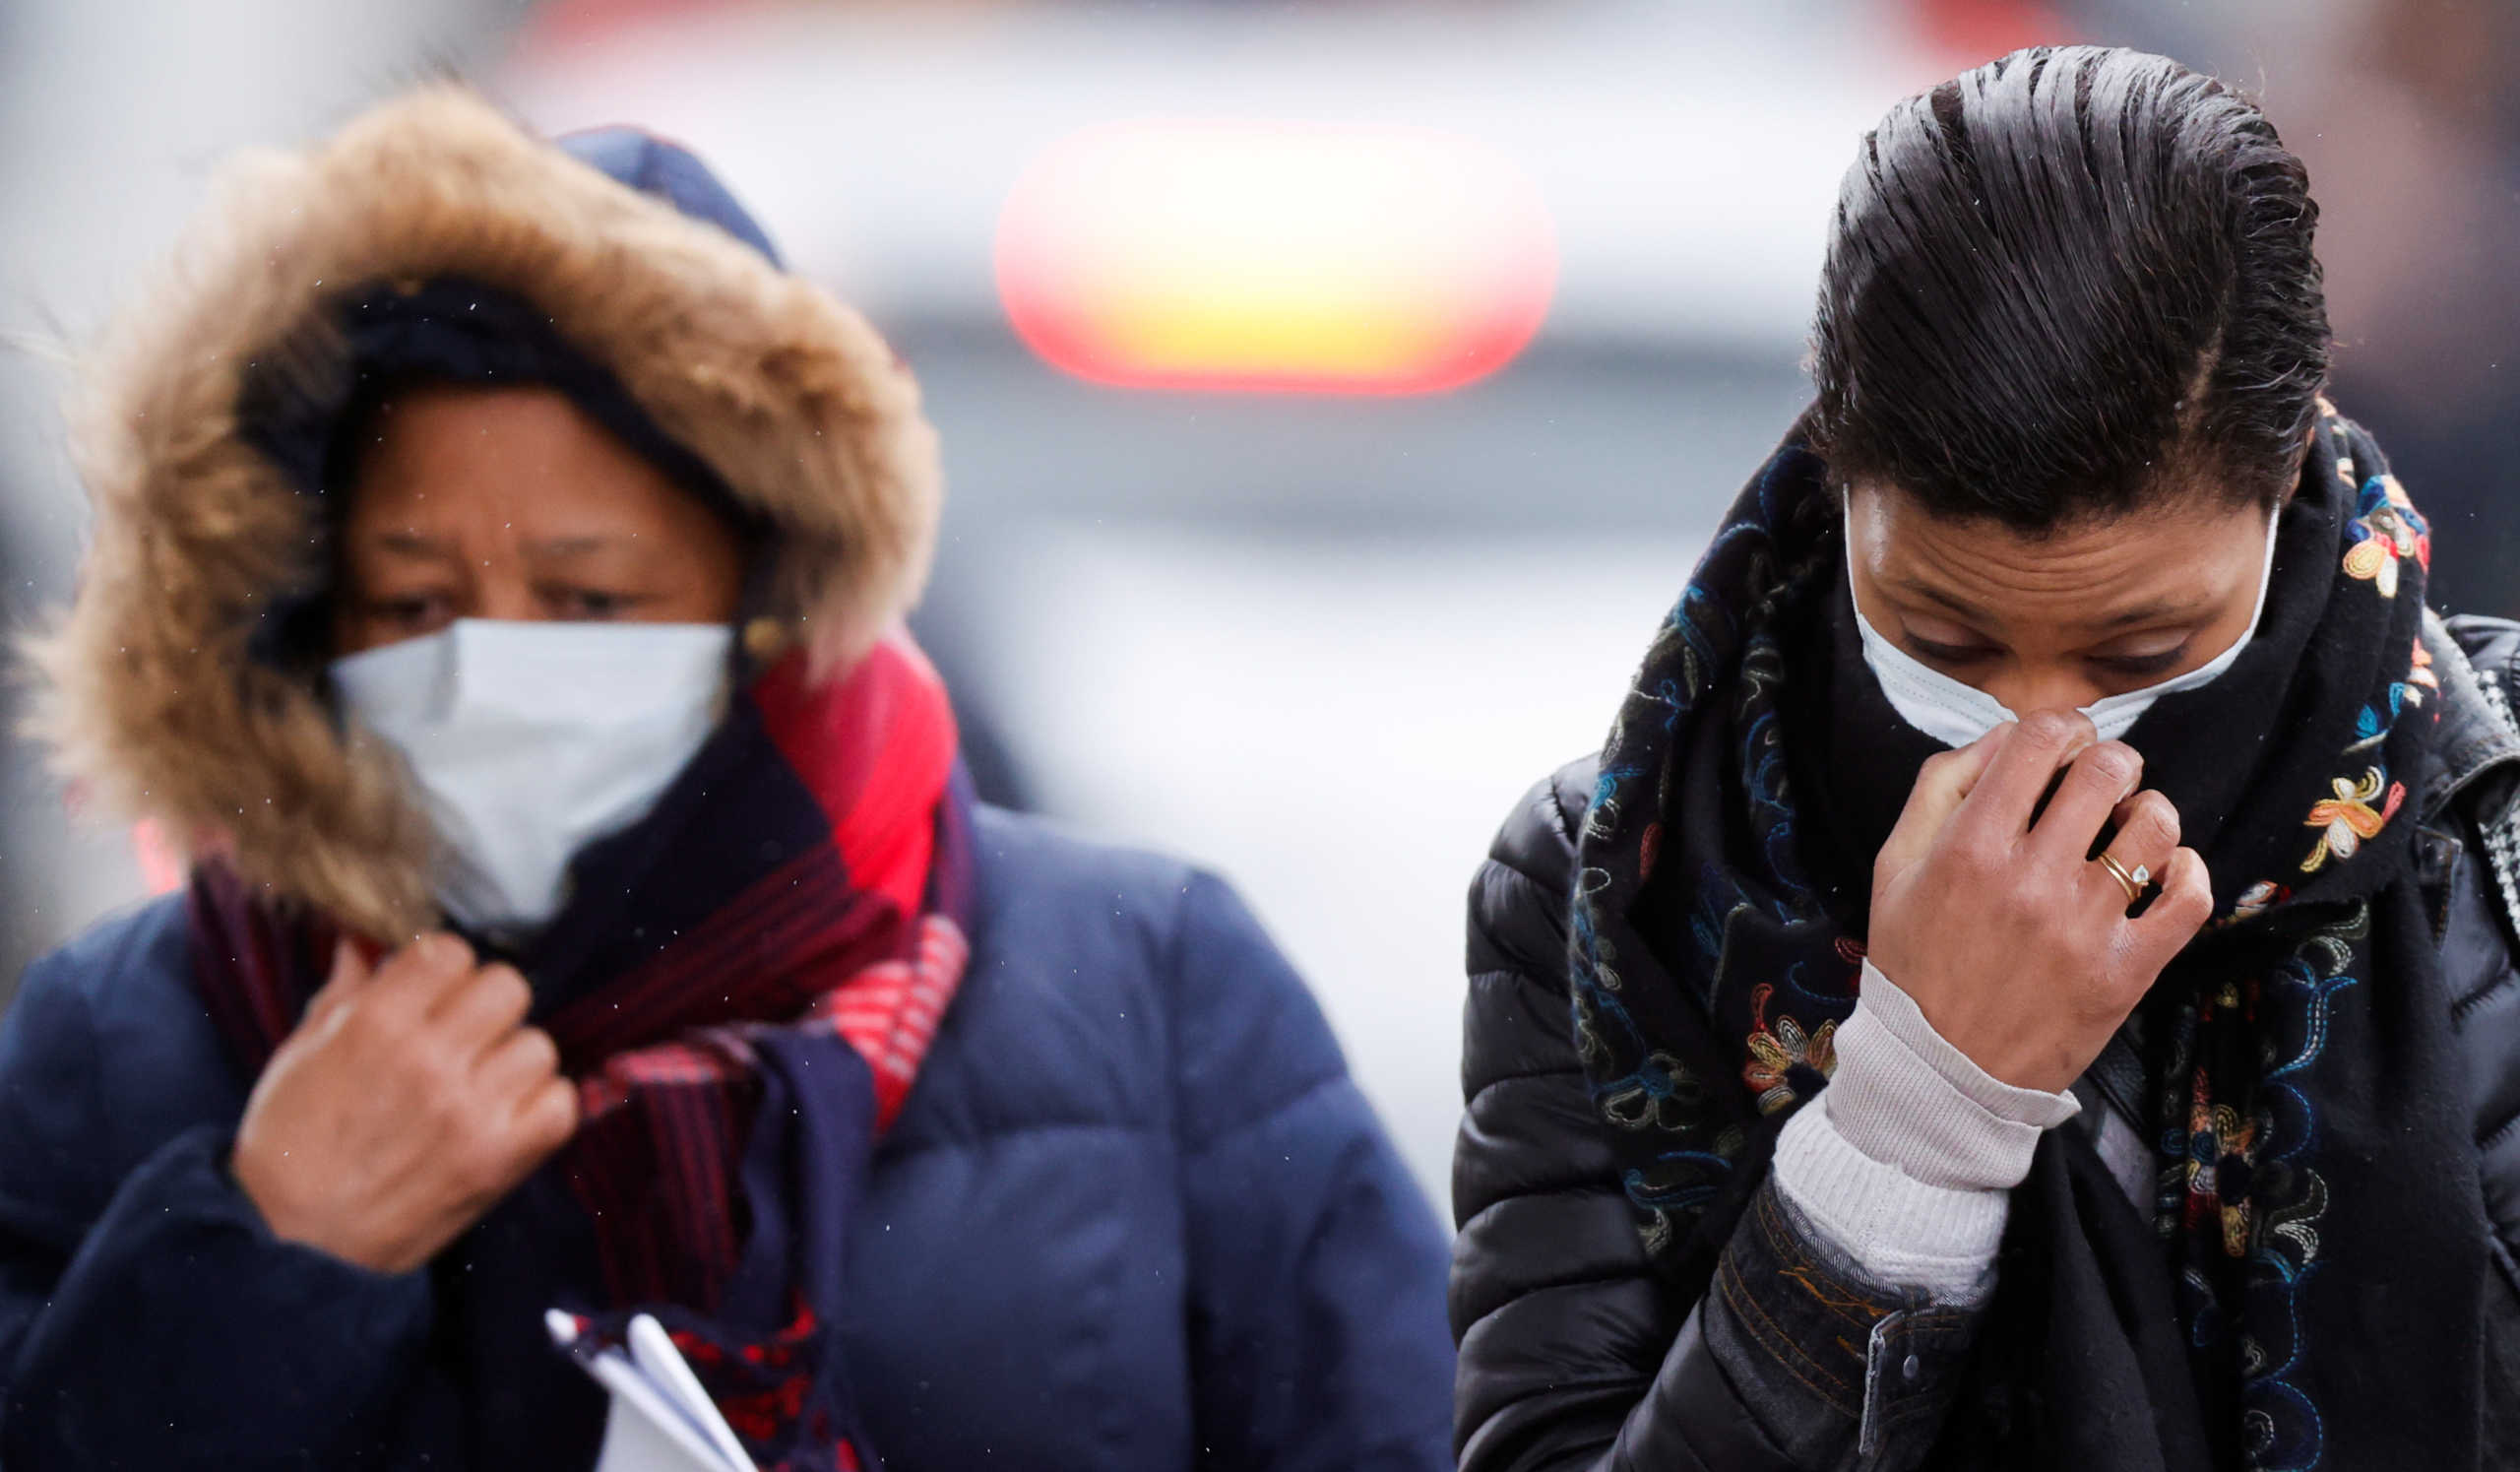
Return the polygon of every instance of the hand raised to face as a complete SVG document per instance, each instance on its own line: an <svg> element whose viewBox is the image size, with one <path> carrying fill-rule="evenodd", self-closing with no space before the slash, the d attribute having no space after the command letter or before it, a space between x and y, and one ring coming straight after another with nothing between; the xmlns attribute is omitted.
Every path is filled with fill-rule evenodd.
<svg viewBox="0 0 2520 1472"><path fill-rule="evenodd" d="M1869 959L1914 998L1935 1030L1993 1077L2017 1087L2065 1090L2091 1062L2171 960L2211 916L2210 884L2202 858L2179 844L2179 815L2161 793L2141 790L2142 758L2122 742L2099 742L2089 721L2078 713L2041 712L1927 761L1874 868ZM2111 866L2089 857L2105 825L2117 826L2106 853L2126 875L2159 881L2160 891L2140 915L2129 915L2138 896ZM2043 809L2039 802L2061 768L2063 776Z"/></svg>

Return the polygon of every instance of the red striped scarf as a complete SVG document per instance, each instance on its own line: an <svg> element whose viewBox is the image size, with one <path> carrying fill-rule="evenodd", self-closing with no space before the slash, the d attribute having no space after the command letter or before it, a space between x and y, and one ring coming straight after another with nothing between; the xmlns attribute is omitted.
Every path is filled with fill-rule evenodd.
<svg viewBox="0 0 2520 1472"><path fill-rule="evenodd" d="M803 1241L776 1321L712 1325L768 1212L784 1239L841 1207L768 1199L745 1178L756 1114L768 1081L765 1053L809 1059L836 1042L863 1062L872 1106L840 1099L837 1118L866 1118L878 1133L899 1114L965 970L972 873L968 805L958 784L955 724L940 679L904 636L878 646L842 679L809 683L800 656L781 662L746 690L750 721L730 720L712 744L767 737L768 752L729 751L736 775L721 788L695 787L709 750L659 803L687 822L736 824L802 786L827 838L766 866L699 921L615 975L595 980L539 1016L581 1091L582 1129L554 1162L595 1225L611 1311L682 1310L665 1314L738 1429L772 1466L850 1465L849 1415L817 1386L836 1377L806 1347L822 1340L810 1277L835 1282L838 1243ZM199 865L191 888L194 974L205 1004L250 1074L258 1074L323 982L334 931L320 920L296 919L254 895L222 863ZM637 916L640 897L728 881L721 874L685 872L668 851L638 878L622 919ZM822 1171L771 1192L848 1197ZM814 1069L812 1087L850 1089L851 1068ZM724 1384L709 1374L716 1361L749 1384ZM743 768L782 763L794 778Z"/></svg>

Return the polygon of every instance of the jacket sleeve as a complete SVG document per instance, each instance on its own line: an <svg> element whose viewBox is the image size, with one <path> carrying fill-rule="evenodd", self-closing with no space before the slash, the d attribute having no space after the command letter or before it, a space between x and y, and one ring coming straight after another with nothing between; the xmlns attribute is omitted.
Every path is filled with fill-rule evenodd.
<svg viewBox="0 0 2520 1472"><path fill-rule="evenodd" d="M1701 1300L1685 1304L1653 1273L1573 1047L1564 970L1574 813L1582 810L1581 773L1535 789L1473 883L1464 1054L1465 1112L1453 1173L1457 1223L1450 1309L1459 1347L1454 1433L1463 1472L1572 1468L1785 1472L1917 1466L1934 1440L1977 1317L1863 1281L1796 1213L1770 1181L1759 1187Z"/></svg>
<svg viewBox="0 0 2520 1472"><path fill-rule="evenodd" d="M1385 1468L1426 1472L1449 1465L1447 1405L1453 1355L1441 1312L1446 1254L1440 1223L1354 1083L1313 996L1227 885L1202 874L1184 888L1179 913L1174 1051L1188 1242L1195 1412L1204 1467L1287 1471Z"/></svg>
<svg viewBox="0 0 2520 1472"><path fill-rule="evenodd" d="M32 968L0 1029L0 1463L17 1472L62 1468L213 1466L242 1468L356 1465L413 1394L431 1309L425 1276L383 1277L273 1236L225 1169L231 1120L206 1119L160 1133L164 1111L142 1090L186 1093L181 1079L138 1077L164 1057L123 1055L100 1035L73 966L57 956Z"/></svg>

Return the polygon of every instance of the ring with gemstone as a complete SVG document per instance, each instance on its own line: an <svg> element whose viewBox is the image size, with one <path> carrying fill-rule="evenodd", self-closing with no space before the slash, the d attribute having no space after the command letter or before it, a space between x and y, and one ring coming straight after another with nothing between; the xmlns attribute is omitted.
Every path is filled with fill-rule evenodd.
<svg viewBox="0 0 2520 1472"><path fill-rule="evenodd" d="M2125 890L2128 904L2132 905L2140 900L2152 877L2148 866L2139 864L2130 871L2112 855L2103 852L2098 861Z"/></svg>

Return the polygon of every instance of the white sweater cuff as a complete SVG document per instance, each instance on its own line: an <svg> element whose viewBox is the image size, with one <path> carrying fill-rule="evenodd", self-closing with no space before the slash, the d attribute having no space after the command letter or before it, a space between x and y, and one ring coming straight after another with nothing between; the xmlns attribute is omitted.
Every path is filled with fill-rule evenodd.
<svg viewBox="0 0 2520 1472"><path fill-rule="evenodd" d="M1991 1077L1935 1032L1912 998L1866 962L1858 1007L1835 1035L1836 1065L1828 1089L1787 1124L1779 1140L1774 1168L1779 1188L1807 1221L1868 1277L1887 1286L1922 1288L1938 1301L1967 1303L1984 1294L2008 1212L2008 1190L2025 1179L2042 1131L2073 1118L2080 1106L2071 1094L2015 1088Z"/></svg>
<svg viewBox="0 0 2520 1472"><path fill-rule="evenodd" d="M1888 1287L1922 1289L1934 1302L1965 1306L1976 1303L1991 1287L1990 1270L2008 1216L2010 1196L2003 1190L1950 1188L1922 1183L1857 1149L1833 1126L1825 1110L1815 1107L1802 1110L1782 1130L1772 1168L1778 1188L1812 1231L1869 1281Z"/></svg>
<svg viewBox="0 0 2520 1472"><path fill-rule="evenodd" d="M2042 1131L2074 1118L2081 1106L2070 1092L2051 1093L2007 1085L1987 1074L1935 1031L1913 999L1867 960L1862 970L1861 1000L1836 1036L1836 1067L1820 1099L1836 1128L1854 1147L1924 1184L1960 1189L2008 1189L2025 1180Z"/></svg>

